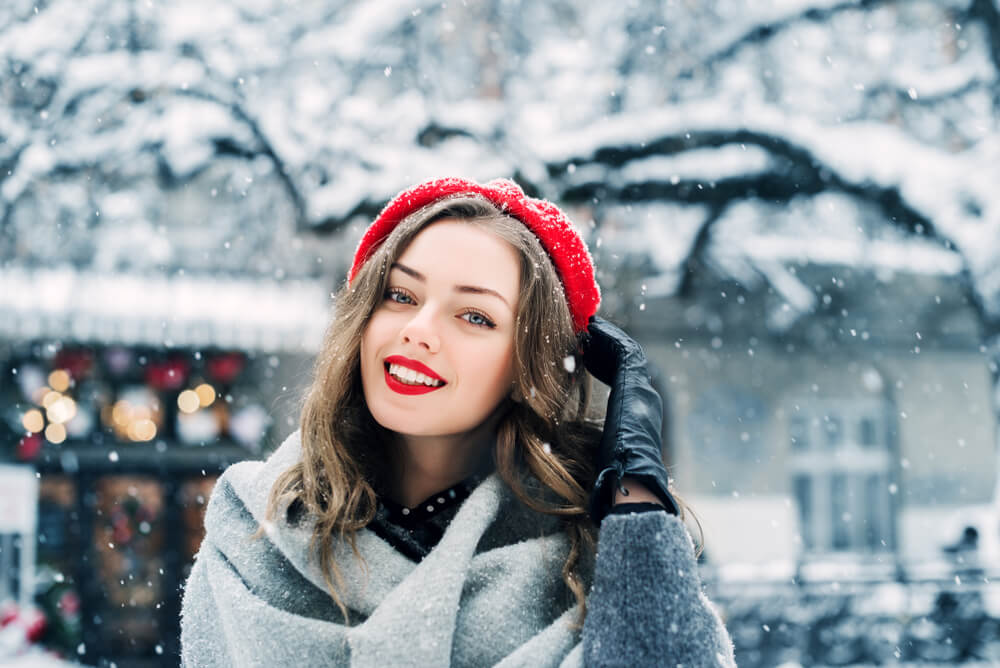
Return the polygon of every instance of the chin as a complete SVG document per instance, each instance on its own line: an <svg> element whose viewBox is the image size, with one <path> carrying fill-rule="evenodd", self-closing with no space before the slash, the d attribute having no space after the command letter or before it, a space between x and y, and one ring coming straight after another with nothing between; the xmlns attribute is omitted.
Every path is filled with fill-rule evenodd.
<svg viewBox="0 0 1000 668"><path fill-rule="evenodd" d="M421 436L433 435L438 431L433 424L427 424L419 420L420 414L413 416L409 416L398 410L390 407L373 407L369 404L369 410L376 422L383 428L393 432L406 435Z"/></svg>
<svg viewBox="0 0 1000 668"><path fill-rule="evenodd" d="M432 437L453 436L458 434L467 433L475 429L477 424L464 425L451 423L445 424L426 420L426 411L410 416L405 415L398 411L390 409L386 410L374 409L369 405L369 410L376 422L383 428L400 435L418 437Z"/></svg>

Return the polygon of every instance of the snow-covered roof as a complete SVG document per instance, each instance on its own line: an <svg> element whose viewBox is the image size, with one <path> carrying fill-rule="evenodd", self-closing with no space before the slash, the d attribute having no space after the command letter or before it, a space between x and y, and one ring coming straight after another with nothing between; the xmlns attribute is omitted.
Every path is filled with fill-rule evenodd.
<svg viewBox="0 0 1000 668"><path fill-rule="evenodd" d="M82 272L69 268L44 269L0 268L0 337L20 339L53 338L68 340L176 347L230 347L265 352L310 353L318 349L330 311L329 288L320 280L294 280L282 282L186 275L170 277Z"/></svg>

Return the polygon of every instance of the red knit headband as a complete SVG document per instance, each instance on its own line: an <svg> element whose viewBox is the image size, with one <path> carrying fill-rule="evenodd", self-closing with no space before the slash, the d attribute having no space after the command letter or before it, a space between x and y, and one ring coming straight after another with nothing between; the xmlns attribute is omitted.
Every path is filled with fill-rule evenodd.
<svg viewBox="0 0 1000 668"><path fill-rule="evenodd" d="M561 210L550 202L529 197L515 182L505 179L497 179L484 184L459 178L445 178L424 182L404 191L391 200L365 232L356 251L353 264L348 274L348 282L352 281L360 268L388 236L398 223L412 213L442 198L467 194L477 194L490 201L505 213L520 221L534 233L552 261L561 279L575 328L578 333L586 330L590 317L595 314L600 302L600 291L595 279L592 258L582 238Z"/></svg>

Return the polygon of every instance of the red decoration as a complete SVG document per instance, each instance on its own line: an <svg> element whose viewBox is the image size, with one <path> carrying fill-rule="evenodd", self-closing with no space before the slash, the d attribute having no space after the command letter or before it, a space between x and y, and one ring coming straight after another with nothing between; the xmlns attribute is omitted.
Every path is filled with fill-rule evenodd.
<svg viewBox="0 0 1000 668"><path fill-rule="evenodd" d="M40 452L43 444L43 437L36 433L27 435L21 438L17 445L16 452L17 458L22 461L30 461L35 459Z"/></svg>
<svg viewBox="0 0 1000 668"><path fill-rule="evenodd" d="M128 517L122 514L113 517L112 526L113 539L116 544L125 544L131 541L133 534Z"/></svg>
<svg viewBox="0 0 1000 668"><path fill-rule="evenodd" d="M22 620L25 630L27 639L29 643L37 643L42 637L47 626L47 621L43 612L35 608L31 608L22 614Z"/></svg>
<svg viewBox="0 0 1000 668"><path fill-rule="evenodd" d="M206 364L206 369L209 376L214 380L223 384L228 384L234 381L242 371L245 365L245 357L240 353L233 352L220 354L209 359Z"/></svg>
<svg viewBox="0 0 1000 668"><path fill-rule="evenodd" d="M146 383L157 390L174 390L183 386L186 382L190 364L184 359L172 359L161 362L151 362L146 368Z"/></svg>
<svg viewBox="0 0 1000 668"><path fill-rule="evenodd" d="M0 628L5 627L19 617L19 610L17 605L10 601L7 601L0 610Z"/></svg>
<svg viewBox="0 0 1000 668"><path fill-rule="evenodd" d="M64 348L57 353L54 360L53 367L57 369L65 369L74 380L78 381L87 376L93 368L94 362L94 356L92 351L80 349L73 350Z"/></svg>
<svg viewBox="0 0 1000 668"><path fill-rule="evenodd" d="M70 617L74 617L79 613L81 606L81 600L75 591L71 589L67 589L60 597L57 606L62 610L64 614Z"/></svg>
<svg viewBox="0 0 1000 668"><path fill-rule="evenodd" d="M586 330L590 317L595 314L600 302L600 291L595 279L592 258L582 238L562 211L552 203L527 196L517 184L507 179L496 179L484 185L473 181L459 178L445 178L425 182L402 192L390 201L364 234L356 251L354 261L347 278L352 281L357 272L400 221L423 207L444 198L468 194L477 194L487 199L503 211L521 222L535 234L548 254L562 280L565 294L577 333Z"/></svg>
<svg viewBox="0 0 1000 668"><path fill-rule="evenodd" d="M47 625L47 621L44 613L36 608L30 608L23 611L14 604L4 608L0 616L0 628L5 628L5 634L9 633L8 627L20 629L21 637L30 644L38 642L42 637ZM9 640L15 640L14 634L8 634Z"/></svg>

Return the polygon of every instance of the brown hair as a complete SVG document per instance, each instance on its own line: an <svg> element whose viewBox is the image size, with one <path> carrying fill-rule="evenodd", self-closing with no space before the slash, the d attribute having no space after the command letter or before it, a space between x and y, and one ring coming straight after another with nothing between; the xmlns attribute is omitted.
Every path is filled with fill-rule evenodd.
<svg viewBox="0 0 1000 668"><path fill-rule="evenodd" d="M563 580L585 613L585 589L580 575L581 559L593 557L596 529L585 509L595 476L594 449L601 436L600 420L588 414L590 379L579 356L580 336L575 333L559 276L537 238L521 223L479 196L470 195L445 198L418 210L399 223L354 276L335 296L335 312L316 360L301 414L302 460L280 475L272 488L266 512L270 520L283 507L305 511L317 519L309 548L315 549L330 592L347 621L349 612L338 593L344 586L342 575L333 558L332 534L348 542L357 558L356 533L373 519L377 504L374 483L384 475L388 432L375 422L364 402L360 370L360 342L368 320L381 301L387 287L389 268L424 227L440 219L455 219L487 229L518 249L521 265L514 352L514 393L518 398L499 421L494 457L498 474L523 504L538 512L559 517L570 540L570 550L562 569ZM564 362L573 355L575 364Z"/></svg>

